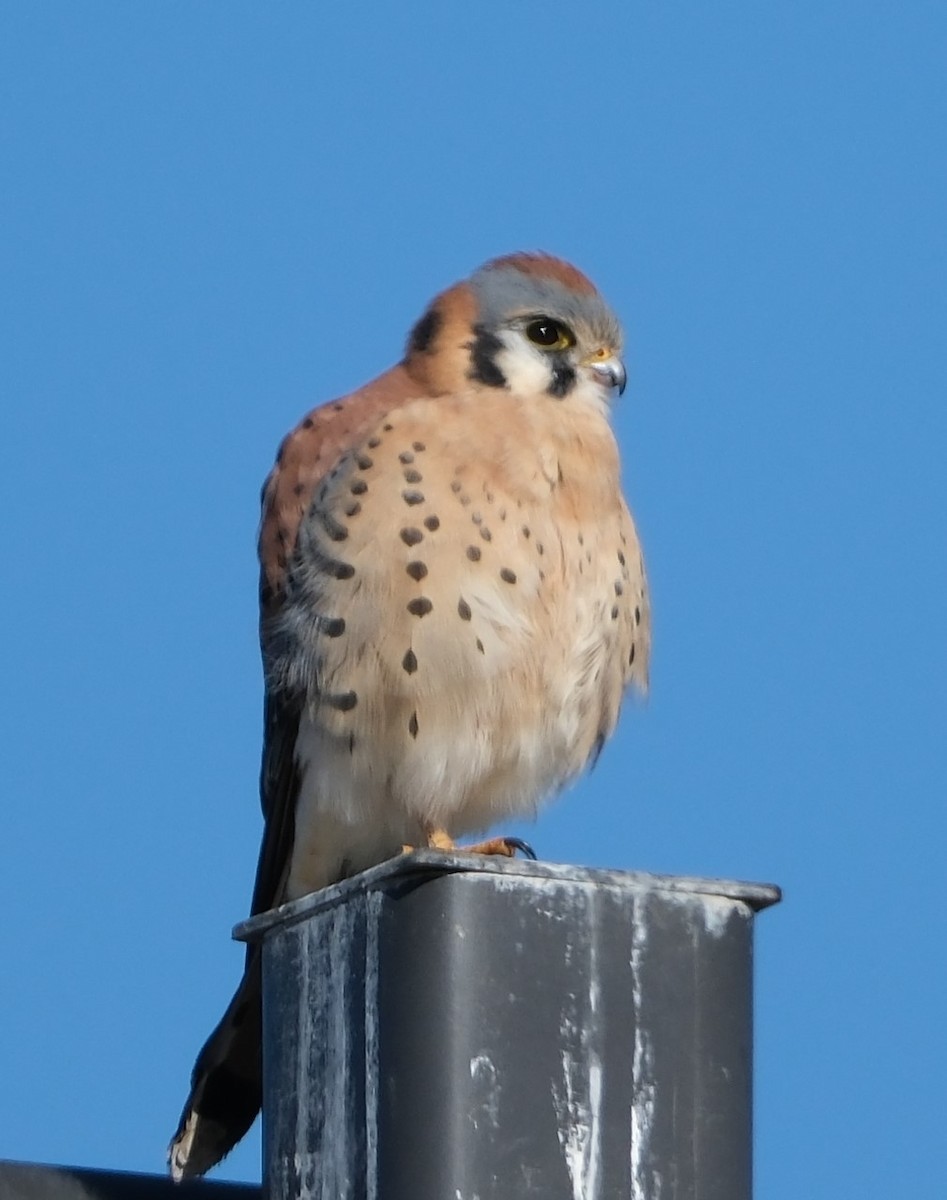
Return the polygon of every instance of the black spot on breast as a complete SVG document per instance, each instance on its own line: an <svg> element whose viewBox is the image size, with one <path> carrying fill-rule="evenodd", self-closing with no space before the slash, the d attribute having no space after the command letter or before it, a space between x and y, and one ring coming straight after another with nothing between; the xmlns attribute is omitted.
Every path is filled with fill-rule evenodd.
<svg viewBox="0 0 947 1200"><path fill-rule="evenodd" d="M498 337L479 324L474 327L474 340L468 344L471 365L468 374L469 378L493 387L507 387L507 381L496 361L496 356L503 348L503 343Z"/></svg>
<svg viewBox="0 0 947 1200"><path fill-rule="evenodd" d="M414 506L423 503L425 499L424 494L417 490L406 490L402 492L402 496L406 504L410 506Z"/></svg>
<svg viewBox="0 0 947 1200"><path fill-rule="evenodd" d="M350 492L354 495L364 495L368 489L368 483L360 479L353 482L350 487Z"/></svg>
<svg viewBox="0 0 947 1200"><path fill-rule="evenodd" d="M357 467L361 470L368 470L372 468L374 464L372 459L369 455L362 453L357 454L355 459Z"/></svg>
<svg viewBox="0 0 947 1200"><path fill-rule="evenodd" d="M357 501L353 501L344 509L346 516L351 517L357 516L361 511L361 504Z"/></svg>
<svg viewBox="0 0 947 1200"><path fill-rule="evenodd" d="M346 580L352 578L355 574L355 570L354 566L348 563L340 561L332 561L328 568L331 574L338 580Z"/></svg>
<svg viewBox="0 0 947 1200"><path fill-rule="evenodd" d="M640 609L637 605L634 610L634 619L636 625L640 625L641 617Z"/></svg>
<svg viewBox="0 0 947 1200"><path fill-rule="evenodd" d="M330 707L343 712L350 711L356 707L358 700L356 692L350 691L346 693L336 694L331 694L324 697L325 701Z"/></svg>
<svg viewBox="0 0 947 1200"><path fill-rule="evenodd" d="M405 527L400 532L400 536L403 542L409 546L413 546L421 542L424 536L420 529L413 527Z"/></svg>
<svg viewBox="0 0 947 1200"><path fill-rule="evenodd" d="M461 619L465 621L470 621L472 617L472 611L468 603L461 597L458 603L458 613Z"/></svg>
<svg viewBox="0 0 947 1200"><path fill-rule="evenodd" d="M296 496L301 496L305 489L305 485L301 482L297 482L294 486L293 491Z"/></svg>
<svg viewBox="0 0 947 1200"><path fill-rule="evenodd" d="M416 581L422 580L428 573L428 569L425 563L421 561L413 561L406 566L406 571L409 576Z"/></svg>
<svg viewBox="0 0 947 1200"><path fill-rule="evenodd" d="M354 750L356 741L355 734L350 732L348 742L348 749L350 755L354 754Z"/></svg>
<svg viewBox="0 0 947 1200"><path fill-rule="evenodd" d="M515 584L517 578L515 573L510 569L506 567L502 567L499 573L502 580L507 583L511 584Z"/></svg>
<svg viewBox="0 0 947 1200"><path fill-rule="evenodd" d="M440 524L439 518L435 515L431 515L426 517L423 523L428 530L433 532L439 528Z"/></svg>
<svg viewBox="0 0 947 1200"><path fill-rule="evenodd" d="M417 322L410 333L408 348L410 354L430 352L433 348L443 324L443 319L439 311L435 308L430 308Z"/></svg>
<svg viewBox="0 0 947 1200"><path fill-rule="evenodd" d="M574 368L564 362L559 362L553 367L552 380L547 390L548 394L556 398L563 398L574 388L576 380L576 373Z"/></svg>
<svg viewBox="0 0 947 1200"><path fill-rule="evenodd" d="M417 713L413 712L408 724L408 731L412 738L416 739L418 734L419 728Z"/></svg>
<svg viewBox="0 0 947 1200"><path fill-rule="evenodd" d="M345 632L346 624L344 618L324 618L321 622L321 630L327 636L331 638L336 638L340 636Z"/></svg>
<svg viewBox="0 0 947 1200"><path fill-rule="evenodd" d="M367 446L371 449L375 449L381 445L381 438L376 435L368 439Z"/></svg>
<svg viewBox="0 0 947 1200"><path fill-rule="evenodd" d="M419 441L412 442L412 448L417 452L421 452L425 451L426 447L424 443Z"/></svg>
<svg viewBox="0 0 947 1200"><path fill-rule="evenodd" d="M462 484L459 479L453 479L450 486L453 493L458 495L462 489Z"/></svg>
<svg viewBox="0 0 947 1200"><path fill-rule="evenodd" d="M384 432L389 432L393 430L393 425L390 423L385 423L382 428Z"/></svg>
<svg viewBox="0 0 947 1200"><path fill-rule="evenodd" d="M399 454L399 460L402 464L407 465L414 462L414 454L409 451L405 451Z"/></svg>
<svg viewBox="0 0 947 1200"><path fill-rule="evenodd" d="M402 660L402 666L405 672L409 674L413 674L417 670L418 666L417 658L413 650L409 649L405 654Z"/></svg>
<svg viewBox="0 0 947 1200"><path fill-rule="evenodd" d="M629 666L633 665L635 658L635 646L633 642L630 650L629 657Z"/></svg>
<svg viewBox="0 0 947 1200"><path fill-rule="evenodd" d="M479 531L481 538L485 541L489 542L492 540L492 536L491 532L487 526L482 526Z"/></svg>
<svg viewBox="0 0 947 1200"><path fill-rule="evenodd" d="M431 600L426 597L418 597L411 600L407 606L407 610L412 616L422 617L428 614L432 611L433 607Z"/></svg>
<svg viewBox="0 0 947 1200"><path fill-rule="evenodd" d="M481 550L476 546L468 546L466 553L469 560L475 562L481 560Z"/></svg>
<svg viewBox="0 0 947 1200"><path fill-rule="evenodd" d="M611 620L617 620L619 615L619 609L617 605L614 605L611 610Z"/></svg>
<svg viewBox="0 0 947 1200"><path fill-rule="evenodd" d="M336 520L329 514L323 513L321 517L323 526L330 539L335 542L341 542L346 540L348 536L348 529L341 523Z"/></svg>
<svg viewBox="0 0 947 1200"><path fill-rule="evenodd" d="M615 596L621 597L624 591L622 583L619 581L615 581L614 586Z"/></svg>
<svg viewBox="0 0 947 1200"><path fill-rule="evenodd" d="M621 566L624 566L626 561L625 557L622 551L618 551L617 558L618 556L618 561Z"/></svg>
<svg viewBox="0 0 947 1200"><path fill-rule="evenodd" d="M485 654L484 646L482 640L478 637L476 640L476 646L478 650L481 654Z"/></svg>
<svg viewBox="0 0 947 1200"><path fill-rule="evenodd" d="M416 468L408 468L403 473L405 481L409 483L420 483L422 480L422 475Z"/></svg>

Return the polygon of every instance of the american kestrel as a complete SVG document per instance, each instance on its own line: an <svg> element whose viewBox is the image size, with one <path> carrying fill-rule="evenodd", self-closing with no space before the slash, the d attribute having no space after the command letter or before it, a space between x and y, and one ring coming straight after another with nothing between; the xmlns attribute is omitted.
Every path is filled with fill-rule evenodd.
<svg viewBox="0 0 947 1200"><path fill-rule="evenodd" d="M353 393L313 410L284 440L262 493L260 626L266 690L261 792L265 826L252 902L253 914L314 891L417 845L447 847L457 837L529 813L592 762L616 724L625 685L646 686L650 639L648 595L638 536L620 489L618 450L608 420L613 397L625 384L619 323L592 283L578 269L549 255L520 253L492 261L437 297L412 329L403 361ZM261 1103L261 986L258 948L250 946L238 991L196 1060L190 1094L168 1154L175 1179L202 1174L221 1159L250 1128ZM480 849L512 852L509 844L495 838Z"/></svg>

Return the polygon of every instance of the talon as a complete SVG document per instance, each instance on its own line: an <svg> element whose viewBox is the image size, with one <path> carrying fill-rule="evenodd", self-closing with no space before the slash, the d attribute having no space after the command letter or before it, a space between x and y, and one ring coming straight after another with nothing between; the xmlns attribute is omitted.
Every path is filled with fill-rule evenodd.
<svg viewBox="0 0 947 1200"><path fill-rule="evenodd" d="M514 853L517 849L528 859L532 861L538 861L537 856L531 845L524 840L516 837L510 837L503 839L509 846L513 847Z"/></svg>

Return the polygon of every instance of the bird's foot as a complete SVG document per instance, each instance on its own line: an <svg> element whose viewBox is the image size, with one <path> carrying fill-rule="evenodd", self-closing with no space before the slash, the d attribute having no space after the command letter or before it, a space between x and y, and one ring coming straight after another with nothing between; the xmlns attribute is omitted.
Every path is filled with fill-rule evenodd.
<svg viewBox="0 0 947 1200"><path fill-rule="evenodd" d="M514 837L496 837L470 846L458 846L452 838L442 829L437 828L427 831L427 847L446 852L455 852L514 858L518 850L527 858L535 861L537 856L530 845L522 839ZM408 853L416 848L405 844L402 851Z"/></svg>

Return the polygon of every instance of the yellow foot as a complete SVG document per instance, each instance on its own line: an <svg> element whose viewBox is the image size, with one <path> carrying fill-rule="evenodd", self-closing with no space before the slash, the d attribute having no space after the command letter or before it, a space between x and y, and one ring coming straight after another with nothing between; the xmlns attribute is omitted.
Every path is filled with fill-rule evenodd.
<svg viewBox="0 0 947 1200"><path fill-rule="evenodd" d="M458 846L450 836L442 829L437 828L427 831L427 847L447 852L452 851L482 855L512 857L519 851L529 858L535 860L536 856L530 845L519 838L496 837L470 846ZM409 853L416 848L408 844L402 846L403 853Z"/></svg>

